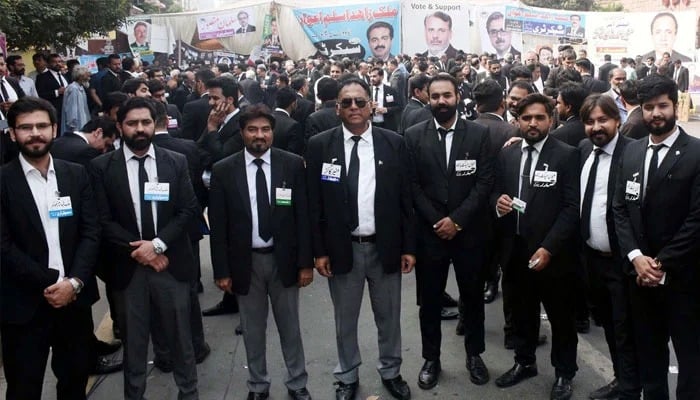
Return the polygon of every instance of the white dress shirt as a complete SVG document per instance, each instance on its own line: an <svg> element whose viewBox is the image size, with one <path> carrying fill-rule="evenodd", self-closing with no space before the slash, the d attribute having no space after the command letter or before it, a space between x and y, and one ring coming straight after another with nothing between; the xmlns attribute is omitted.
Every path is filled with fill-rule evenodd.
<svg viewBox="0 0 700 400"><path fill-rule="evenodd" d="M375 157L373 145L372 128L371 123L365 132L362 133L361 138L358 143L359 172L358 185L358 227L351 233L356 236L369 236L376 233L375 216L375 211L374 207L375 203L376 178ZM354 135L343 125L346 172L349 168L350 158L355 141L350 138Z"/></svg>
<svg viewBox="0 0 700 400"><path fill-rule="evenodd" d="M590 223L590 237L585 243L590 247L601 252L611 252L606 216L607 216L608 185L610 168L613 154L619 138L619 134L617 134L609 143L602 147L599 157L594 188L591 206ZM584 198L586 191L586 187L595 155L595 150L600 147L594 145L593 150L584 163L580 178L580 213L582 210Z"/></svg>
<svg viewBox="0 0 700 400"><path fill-rule="evenodd" d="M256 158L245 149L244 155L246 170L246 174L251 211L252 221L252 248L262 248L269 247L274 245L274 239L272 238L265 242L259 235L259 228L257 203L256 177L258 166L253 162ZM268 190L268 197L265 201L271 202L271 189L274 190L271 186L271 164L270 151L269 149L260 157L264 162L262 168L265 175L266 183Z"/></svg>
<svg viewBox="0 0 700 400"><path fill-rule="evenodd" d="M61 252L59 228L59 218L50 218L49 213L49 206L52 199L61 196L58 190L56 174L54 167L53 158L50 156L49 166L46 178L41 175L40 171L33 166L20 153L19 157L20 163L35 203L43 227L48 250L48 268L56 270L59 274L57 282L62 280L65 275L65 270Z"/></svg>
<svg viewBox="0 0 700 400"><path fill-rule="evenodd" d="M664 145L658 152L658 161L657 168L661 165L665 157L668 153L670 149L678 138L680 134L680 129L676 126L675 131L662 142ZM646 194L647 174L653 153L651 146L656 144L651 141L651 135L649 135L647 148L644 165L644 171L643 173L644 177L642 187L643 199ZM631 262L636 257L643 254L640 249L634 249L628 253L628 258Z"/></svg>
<svg viewBox="0 0 700 400"><path fill-rule="evenodd" d="M6 90L8 95L8 98L4 98L4 95L0 97L3 97L4 102L14 102L18 100L18 96L16 92L6 79L5 77L2 77L0 82ZM1 90L0 92L0 96L2 94Z"/></svg>
<svg viewBox="0 0 700 400"><path fill-rule="evenodd" d="M19 82L20 86L24 92L26 96L39 97L35 87L35 84L33 80L23 75L18 77L14 76Z"/></svg>
<svg viewBox="0 0 700 400"><path fill-rule="evenodd" d="M371 97L372 101L375 101L375 107L377 108L384 107L384 93L383 84L378 86L371 86ZM373 116L372 121L376 123L384 123L384 114L379 113L375 112Z"/></svg>
<svg viewBox="0 0 700 400"><path fill-rule="evenodd" d="M446 156L446 167L450 167L449 166L451 151L451 147L454 137L454 133L458 119L456 117L454 122L450 128L448 128L448 132L445 138ZM435 118L434 122L436 130L442 127ZM438 137L439 143L442 139L439 133L437 133Z"/></svg>
<svg viewBox="0 0 700 400"><path fill-rule="evenodd" d="M53 78L58 82L60 86L65 87L67 86L67 83L61 74L50 69L47 69L48 73L52 74ZM59 97L59 93L58 90L55 90L54 93L56 97Z"/></svg>
<svg viewBox="0 0 700 400"><path fill-rule="evenodd" d="M128 146L122 146L124 153L129 184L130 193L139 231L142 232L141 215L141 208L139 194L139 161L134 158L134 153L130 150ZM147 158L144 165L148 178L148 182L158 182L158 177L154 146L151 144L145 156ZM157 235L158 226L157 201L151 201L152 206L153 224ZM167 249L167 245L161 241L164 249Z"/></svg>

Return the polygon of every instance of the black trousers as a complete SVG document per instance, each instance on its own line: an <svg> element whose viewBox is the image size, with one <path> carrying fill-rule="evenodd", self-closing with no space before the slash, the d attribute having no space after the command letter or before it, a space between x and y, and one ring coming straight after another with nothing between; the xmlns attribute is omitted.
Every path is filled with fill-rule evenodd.
<svg viewBox="0 0 700 400"><path fill-rule="evenodd" d="M442 335L441 330L441 322L442 296L446 285L450 262L454 267L460 298L464 305L465 341L465 349L468 356L477 356L485 351L484 324L484 308L482 271L484 264L484 257L483 250L478 248L467 248L463 247L457 237L451 241L440 240L433 232L422 232L423 235L431 234L435 237L423 237L418 249L416 269L420 294L420 308L419 315L422 338L422 357L427 360L439 360Z"/></svg>
<svg viewBox="0 0 700 400"><path fill-rule="evenodd" d="M47 303L43 303L29 322L22 324L2 324L2 355L7 385L6 400L40 400L50 348L52 352L51 367L57 379L57 400L84 400L86 396L86 387L89 375L94 367L96 354L94 349L91 312L90 307L83 307L72 304L56 310Z"/></svg>
<svg viewBox="0 0 700 400"><path fill-rule="evenodd" d="M514 242L512 253L504 272L505 278L510 283L513 330L515 345L515 362L525 365L535 364L536 360L536 350L539 332L540 314L540 302L545 307L552 330L552 342L551 361L557 377L572 379L577 371L576 352L578 339L575 327L574 298L574 272L554 271L550 269L563 266L551 264L539 272L528 269L528 262L531 255L524 240L518 235ZM552 260L556 263L556 258Z"/></svg>
<svg viewBox="0 0 700 400"><path fill-rule="evenodd" d="M619 257L606 256L584 245L583 255L585 268L588 276L590 300L596 313L596 317L602 324L613 365L615 376L618 380L621 399L639 399L641 389L639 381L638 368L631 323L629 290L626 276L622 272L622 261Z"/></svg>
<svg viewBox="0 0 700 400"><path fill-rule="evenodd" d="M700 400L700 301L698 291L700 284L696 278L689 282L675 276L669 276L666 285L652 288L638 286L633 278L628 278L634 334L639 364L640 378L644 393L644 400L664 400L669 398L668 377L669 355L668 342L671 338L678 361L678 374L676 396L677 400Z"/></svg>

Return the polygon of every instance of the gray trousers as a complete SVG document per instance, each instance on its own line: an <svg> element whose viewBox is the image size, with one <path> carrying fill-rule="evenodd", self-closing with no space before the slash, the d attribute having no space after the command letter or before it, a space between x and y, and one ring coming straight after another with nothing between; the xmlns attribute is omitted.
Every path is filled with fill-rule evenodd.
<svg viewBox="0 0 700 400"><path fill-rule="evenodd" d="M296 285L285 289L278 275L273 254L264 254L252 253L252 270L250 287L247 295L237 295L240 313L240 319L248 363L249 377L247 384L249 391L257 393L269 392L270 380L267 370L266 357L266 344L268 312L270 303L280 339L281 347L287 370L285 382L286 387L291 390L297 390L306 387L308 377L305 367L305 358L299 323L299 290Z"/></svg>
<svg viewBox="0 0 700 400"><path fill-rule="evenodd" d="M124 341L124 396L126 400L143 400L146 387L148 348L152 310L156 310L160 317L163 336L172 356L174 378L179 390L178 399L185 400L198 399L197 374L190 330L190 283L177 281L168 271L158 272L149 267L139 267L135 271L130 283L124 290L117 292L122 324L121 328Z"/></svg>
<svg viewBox="0 0 700 400"><path fill-rule="evenodd" d="M401 330L400 323L401 301L401 272L388 274L384 272L377 252L376 245L371 243L353 243L353 269L346 274L334 275L328 280L335 313L336 334L339 362L334 371L334 375L339 381L348 384L358 381L358 368L362 361L358 341L358 320L364 292L365 280L368 282L370 299L378 334L379 362L377 368L382 379L393 379L399 375L402 361L401 352ZM396 259L397 264L401 261Z"/></svg>

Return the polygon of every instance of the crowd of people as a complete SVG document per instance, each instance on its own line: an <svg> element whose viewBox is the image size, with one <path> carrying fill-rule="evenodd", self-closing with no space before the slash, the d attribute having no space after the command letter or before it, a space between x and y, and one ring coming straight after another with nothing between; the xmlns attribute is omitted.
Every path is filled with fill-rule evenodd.
<svg viewBox="0 0 700 400"><path fill-rule="evenodd" d="M394 56L364 60L292 60L218 65L154 66L115 54L99 59L97 73L59 55L38 53L32 59L37 73L28 78L20 56L0 57L1 215L0 325L7 400L39 400L50 349L59 399L84 399L88 375L124 370L124 398L141 400L146 390L148 347L152 341L156 368L172 373L181 399L199 399L197 367L210 353L201 317L239 312L248 368L248 399L268 399L271 382L266 363L267 318L271 304L287 372L284 383L292 399L311 399L299 318L299 291L320 277L328 282L333 305L338 363L334 370L336 400L355 400L359 382L358 320L366 283L378 336L377 368L382 384L395 399L410 399L412 390L402 375L401 276L415 271L423 363L416 384L422 391L434 388L441 378L441 320L450 317L445 286L452 266L459 291L459 335L463 335L468 379L477 386L490 382L489 368L481 357L485 350L485 307L503 290L504 346L514 352L514 365L494 382L505 389L537 375L536 347L548 339L539 333L542 305L551 326L551 362L555 370L550 399L572 399L579 333L589 332L591 321L603 327L614 371L609 384L585 394L592 399L668 399L669 339L678 360L677 399L700 399L700 268L700 142L677 124L679 93L688 91L688 72L680 59L622 58L616 66L607 54L597 69L583 50L561 45L555 59L551 48L514 53ZM223 295L221 302L201 311L200 239L209 234L213 276ZM104 282L116 340L108 344L95 338L91 307L99 298L96 276ZM104 358L123 344L123 365Z"/></svg>

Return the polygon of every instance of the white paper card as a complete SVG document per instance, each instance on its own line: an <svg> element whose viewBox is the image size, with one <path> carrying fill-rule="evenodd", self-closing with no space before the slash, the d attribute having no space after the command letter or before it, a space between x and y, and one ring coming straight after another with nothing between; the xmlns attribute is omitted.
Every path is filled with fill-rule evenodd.
<svg viewBox="0 0 700 400"><path fill-rule="evenodd" d="M277 206L292 206L292 188L276 188L275 201Z"/></svg>
<svg viewBox="0 0 700 400"><path fill-rule="evenodd" d="M150 182L146 182L144 192L144 200L149 201L169 201L169 183Z"/></svg>
<svg viewBox="0 0 700 400"><path fill-rule="evenodd" d="M341 170L341 165L327 163L323 163L322 168L321 175L321 179L325 181L336 182L340 182Z"/></svg>
<svg viewBox="0 0 700 400"><path fill-rule="evenodd" d="M467 176L472 175L476 172L477 168L477 164L476 160L455 160L455 171L457 176Z"/></svg>
<svg viewBox="0 0 700 400"><path fill-rule="evenodd" d="M60 218L73 216L72 204L70 196L54 197L49 204L49 218Z"/></svg>

